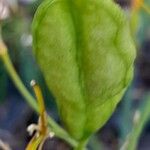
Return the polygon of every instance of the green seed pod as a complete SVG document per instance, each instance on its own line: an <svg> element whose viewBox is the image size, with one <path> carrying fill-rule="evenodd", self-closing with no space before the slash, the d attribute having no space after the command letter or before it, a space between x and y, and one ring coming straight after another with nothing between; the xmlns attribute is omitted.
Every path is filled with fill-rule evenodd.
<svg viewBox="0 0 150 150"><path fill-rule="evenodd" d="M123 95L133 76L133 65L135 57L135 48L130 35L128 22L122 10L112 0L45 0L38 9L34 18L33 25L33 39L34 53L42 71L49 88L56 99L57 104L60 115L65 127L68 131L75 139L80 140L86 139L104 125L113 112L117 104Z"/></svg>

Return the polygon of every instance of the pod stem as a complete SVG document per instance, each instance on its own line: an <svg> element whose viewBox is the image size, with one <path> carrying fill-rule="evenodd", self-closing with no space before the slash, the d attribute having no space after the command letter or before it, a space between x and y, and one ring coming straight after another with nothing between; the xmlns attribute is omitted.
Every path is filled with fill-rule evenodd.
<svg viewBox="0 0 150 150"><path fill-rule="evenodd" d="M38 105L35 99L30 93L24 85L19 76L15 70L10 58L8 52L7 48L4 42L0 38L0 57L5 66L6 69L9 75L14 83L16 87L20 92L24 98L31 108L35 110L37 112L35 113L39 113ZM67 131L66 131L61 127L49 116L48 117L48 123L50 127L50 129L54 132L56 136L64 140L69 143L72 147L77 147L78 144L76 140L75 140L69 135Z"/></svg>
<svg viewBox="0 0 150 150"><path fill-rule="evenodd" d="M86 145L87 147L88 140L82 140L84 141L80 141L77 147L73 149L76 150L87 150Z"/></svg>

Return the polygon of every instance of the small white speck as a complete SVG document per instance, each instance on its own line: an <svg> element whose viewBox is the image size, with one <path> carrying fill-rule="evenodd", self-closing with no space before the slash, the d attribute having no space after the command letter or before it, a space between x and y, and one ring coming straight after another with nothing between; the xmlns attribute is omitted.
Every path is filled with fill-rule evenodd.
<svg viewBox="0 0 150 150"><path fill-rule="evenodd" d="M30 84L31 86L32 87L36 85L36 81L35 80L31 80Z"/></svg>
<svg viewBox="0 0 150 150"><path fill-rule="evenodd" d="M50 132L49 135L50 138L52 138L56 135L55 134L54 132Z"/></svg>

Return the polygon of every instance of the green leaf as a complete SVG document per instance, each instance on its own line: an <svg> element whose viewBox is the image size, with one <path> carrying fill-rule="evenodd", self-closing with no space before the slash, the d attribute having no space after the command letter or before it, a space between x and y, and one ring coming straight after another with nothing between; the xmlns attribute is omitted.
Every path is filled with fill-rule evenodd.
<svg viewBox="0 0 150 150"><path fill-rule="evenodd" d="M132 78L133 74L133 64L135 57L135 48L131 38L128 22L121 8L112 1L108 0L63 0L59 1L57 0L45 0L40 6L37 11L33 23L33 39L34 53L42 71L48 86L56 99L57 104L60 115L65 127L72 136L77 140L86 139L104 125L113 112L117 104L122 97Z"/></svg>

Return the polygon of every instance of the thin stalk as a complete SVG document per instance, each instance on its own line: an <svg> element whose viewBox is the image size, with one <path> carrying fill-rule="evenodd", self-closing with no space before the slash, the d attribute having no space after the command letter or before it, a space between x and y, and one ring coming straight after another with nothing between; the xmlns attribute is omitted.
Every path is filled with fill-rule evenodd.
<svg viewBox="0 0 150 150"><path fill-rule="evenodd" d="M141 109L143 110L139 110L140 114L140 117L138 121L137 121L133 127L133 128L130 135L129 136L126 143L125 149L128 150L136 150L137 148L138 142L141 134L144 128L146 123L147 123L150 118L150 94L146 97L146 101L143 108Z"/></svg>
<svg viewBox="0 0 150 150"><path fill-rule="evenodd" d="M13 65L8 54L7 49L5 45L1 40L0 43L0 57L2 60L8 73L15 85L27 102L31 108L33 108L38 114L39 112L37 103L35 99L30 93L24 85L20 78L15 70ZM48 123L50 127L50 129L54 132L56 136L64 140L70 144L71 146L76 147L78 145L77 141L76 141L72 138L70 136L65 130L61 127L49 116L48 117Z"/></svg>
<svg viewBox="0 0 150 150"><path fill-rule="evenodd" d="M132 126L131 117L131 113L133 113L131 108L132 104L132 91L133 93L132 88L131 86L125 95L124 100L123 98L123 103L122 107L123 107L121 110L122 115L121 124L121 130L122 128L121 133L121 144L125 139L127 134L129 133ZM128 125L127 123L128 121Z"/></svg>
<svg viewBox="0 0 150 150"><path fill-rule="evenodd" d="M87 150L86 147L89 140L82 140L84 141L80 141L77 147L73 149L76 150Z"/></svg>
<svg viewBox="0 0 150 150"><path fill-rule="evenodd" d="M17 74L8 55L7 53L3 53L5 54L1 55L1 57L6 69L12 80L15 85L22 95L26 100L29 105L37 112L38 112L38 106L36 101L31 95L26 88Z"/></svg>

